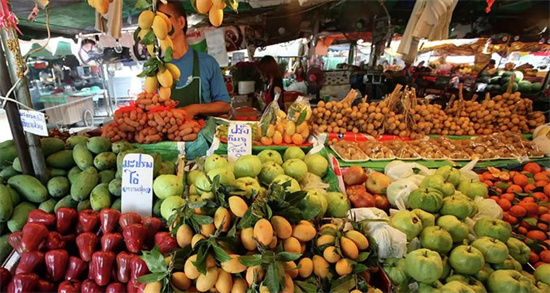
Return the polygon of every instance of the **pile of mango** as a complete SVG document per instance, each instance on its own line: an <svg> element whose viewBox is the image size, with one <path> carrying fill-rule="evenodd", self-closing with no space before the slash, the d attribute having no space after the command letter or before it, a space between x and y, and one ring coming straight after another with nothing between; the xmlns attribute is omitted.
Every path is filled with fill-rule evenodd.
<svg viewBox="0 0 550 293"><path fill-rule="evenodd" d="M127 142L119 142L111 143L109 139L98 137L72 136L65 142L58 138L49 137L41 139L41 146L45 157L50 179L45 185L33 176L23 174L15 146L12 140L0 142L0 264L12 250L6 239L11 232L20 231L27 220L29 213L33 210L38 208L49 213L54 213L61 207L67 207L79 210L92 209L98 211L104 208L112 208L120 210L121 200L121 185L123 157L129 153L146 153L143 149L135 148ZM163 174L175 174L176 170L174 162L163 161L159 153L153 153L154 163L154 177Z"/></svg>

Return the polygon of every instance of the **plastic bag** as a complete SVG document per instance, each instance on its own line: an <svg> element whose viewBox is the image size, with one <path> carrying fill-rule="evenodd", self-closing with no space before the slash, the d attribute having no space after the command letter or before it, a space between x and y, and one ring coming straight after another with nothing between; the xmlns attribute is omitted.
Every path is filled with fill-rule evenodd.
<svg viewBox="0 0 550 293"><path fill-rule="evenodd" d="M485 199L481 197L477 197L474 199L474 203L477 207L478 212L472 217L473 221L477 221L482 218L487 217L499 219L502 219L503 215L503 211L499 205L492 199Z"/></svg>
<svg viewBox="0 0 550 293"><path fill-rule="evenodd" d="M266 145L266 140L270 140L276 129L282 133L284 129L284 120L286 117L286 113L280 109L278 104L278 100L281 94L277 93L273 101L269 104L268 104L263 113L259 123L260 127L261 140L265 140L261 143Z"/></svg>
<svg viewBox="0 0 550 293"><path fill-rule="evenodd" d="M408 178L404 178L395 181L390 184L387 189L386 192L388 200L393 207L397 207L400 210L406 210L409 206L408 201L408 197L410 193L414 190L418 188L418 185L412 180Z"/></svg>
<svg viewBox="0 0 550 293"><path fill-rule="evenodd" d="M378 255L379 259L384 259L392 257L397 258L401 258L407 253L407 239L406 234L394 228L389 225L389 217L384 211L376 208L355 208L348 211L348 218L358 221L367 220L382 220L380 221L372 221L366 223L369 231L369 235L374 238L378 246Z"/></svg>
<svg viewBox="0 0 550 293"><path fill-rule="evenodd" d="M477 173L473 171L473 169L479 160L479 157L475 157L475 158L460 169L459 170L461 173L461 178L464 180L472 180L472 182L479 182L479 177Z"/></svg>
<svg viewBox="0 0 550 293"><path fill-rule="evenodd" d="M314 174L307 172L306 176L302 181L301 183L301 187L303 191L316 190L326 190L329 186L330 188L330 184L323 182L322 178Z"/></svg>
<svg viewBox="0 0 550 293"><path fill-rule="evenodd" d="M310 132L310 127L307 122L311 118L312 112L310 104L308 98L303 96L299 96L292 104L288 109L287 120L293 122L295 129L294 134L292 134L292 143L298 145L305 143L308 139ZM288 131L288 129L285 129L287 134L291 135Z"/></svg>

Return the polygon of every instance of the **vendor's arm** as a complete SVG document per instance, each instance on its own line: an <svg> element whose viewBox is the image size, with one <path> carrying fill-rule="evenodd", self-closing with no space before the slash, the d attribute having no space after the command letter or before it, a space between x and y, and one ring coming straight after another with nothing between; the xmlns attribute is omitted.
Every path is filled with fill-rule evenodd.
<svg viewBox="0 0 550 293"><path fill-rule="evenodd" d="M231 107L229 102L221 101L214 101L210 103L199 104L195 104L189 105L183 108L186 112L188 118L193 118L198 115L211 116L219 115L228 113L230 111Z"/></svg>

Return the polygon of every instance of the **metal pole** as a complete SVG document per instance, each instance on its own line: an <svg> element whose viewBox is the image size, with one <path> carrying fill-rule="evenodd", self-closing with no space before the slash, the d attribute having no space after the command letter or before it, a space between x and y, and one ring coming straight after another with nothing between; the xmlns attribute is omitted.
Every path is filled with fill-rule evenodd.
<svg viewBox="0 0 550 293"><path fill-rule="evenodd" d="M32 108L32 104L30 96L28 79L24 74L26 66L22 57L21 54L17 32L13 27L12 27L5 29L7 28L0 29L0 37L2 44L5 49L5 55L8 66L8 70L12 83L15 84L20 78L21 80L14 91L17 100L21 103ZM25 136L28 144L28 148L32 162L35 176L44 184L46 184L49 176L44 157L40 144L40 140L33 134L25 132ZM0 5L0 8L6 16L11 12L11 6L9 1L7 1L7 7L8 11L3 11Z"/></svg>
<svg viewBox="0 0 550 293"><path fill-rule="evenodd" d="M24 134L17 105L13 102L7 102L5 105L5 109L8 119L15 146L16 147L23 174L34 176L34 172L32 162L28 150L28 146ZM4 97L12 86L13 86L10 78L8 74L8 70L4 53L4 49L0 43L0 92ZM14 98L13 93L10 98Z"/></svg>

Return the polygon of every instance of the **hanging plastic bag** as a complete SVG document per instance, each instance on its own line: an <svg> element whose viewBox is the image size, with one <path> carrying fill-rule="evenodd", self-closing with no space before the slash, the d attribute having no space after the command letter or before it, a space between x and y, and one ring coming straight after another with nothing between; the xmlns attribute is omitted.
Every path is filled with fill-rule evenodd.
<svg viewBox="0 0 550 293"><path fill-rule="evenodd" d="M499 219L503 219L503 211L496 201L492 199L485 199L481 197L477 197L474 199L474 203L477 207L477 213L471 218L475 221L478 221L479 219L487 217Z"/></svg>
<svg viewBox="0 0 550 293"><path fill-rule="evenodd" d="M405 210L409 207L408 200L409 194L414 190L418 188L418 185L414 181L409 178L405 178L394 181L387 188L386 192L388 200L392 206L392 207L396 207L400 210Z"/></svg>
<svg viewBox="0 0 550 293"><path fill-rule="evenodd" d="M459 170L461 173L462 179L467 180L472 180L472 182L479 182L479 177L477 173L473 171L473 169L479 160L479 157L473 157L475 158Z"/></svg>
<svg viewBox="0 0 550 293"><path fill-rule="evenodd" d="M296 145L301 145L307 141L310 133L310 127L307 123L311 116L312 112L310 104L308 98L303 96L299 96L291 105L288 110L287 120L293 123L287 123L285 131L289 136L285 135L285 139L288 140L289 138L293 141L289 142L285 141L287 143L292 143ZM293 127L295 128L290 131L288 130Z"/></svg>
<svg viewBox="0 0 550 293"><path fill-rule="evenodd" d="M286 113L279 108L278 101L279 97L280 99L280 94L276 93L275 97L271 103L267 105L264 111L260 120L259 126L260 142L264 145L270 145L274 143L273 138L274 134L276 130L283 133L285 127L285 123Z"/></svg>

